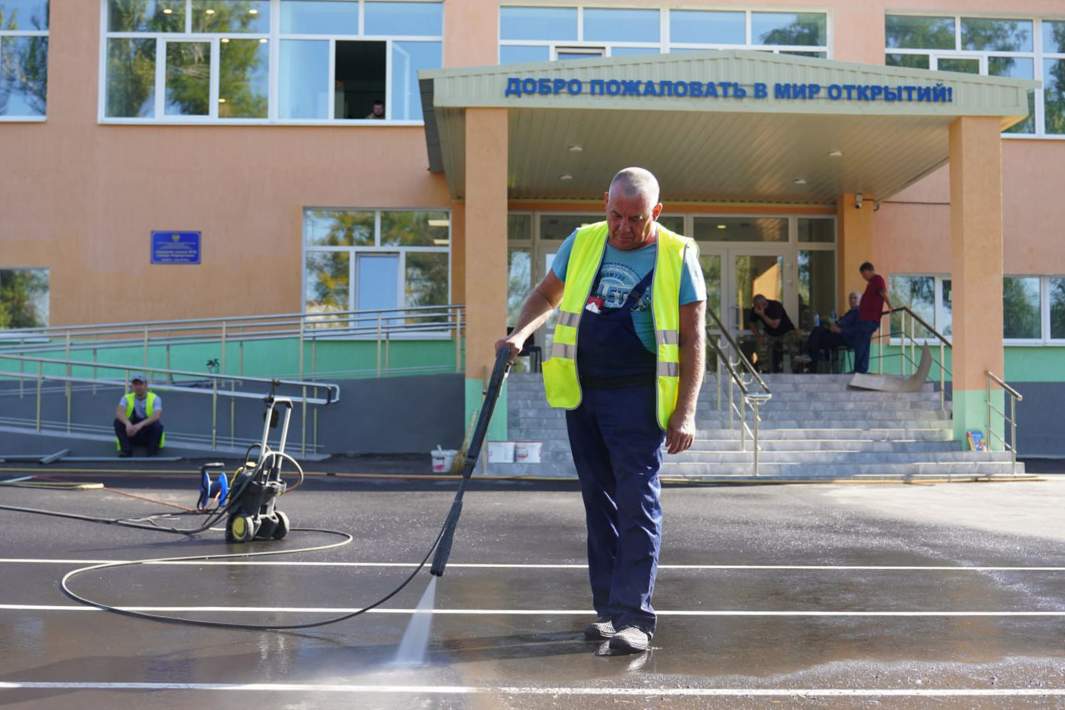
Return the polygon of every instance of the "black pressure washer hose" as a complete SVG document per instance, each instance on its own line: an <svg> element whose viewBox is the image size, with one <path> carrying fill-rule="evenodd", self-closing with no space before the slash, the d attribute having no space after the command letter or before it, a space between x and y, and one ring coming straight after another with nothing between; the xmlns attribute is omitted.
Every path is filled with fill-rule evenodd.
<svg viewBox="0 0 1065 710"><path fill-rule="evenodd" d="M307 629L334 624L362 615L388 602L411 583L436 551L430 570L431 574L439 577L443 575L449 558L466 485L474 470L497 400L510 367L509 351L505 348L498 351L492 374L468 450L459 486L446 520L420 563L397 587L378 600L353 612L319 621L300 624L251 624L190 619L146 612L109 605L83 596L70 589L69 583L74 577L91 571L132 566L295 554L332 549L349 544L354 539L350 533L327 529L293 527L292 532L315 532L343 537L341 541L324 545L281 550L156 558L100 563L72 570L61 579L60 585L63 592L77 602L106 611L131 617L174 624L245 630L274 631ZM195 528L187 529L159 526L150 521L107 518L3 504L0 509L161 532L191 536L208 530L225 516L243 488L231 492L226 505L207 513L207 520ZM258 466L264 466L272 457L279 457L292 463L299 474L299 482L303 482L303 471L296 460L284 453L269 451L263 453ZM253 479L247 478L245 486Z"/></svg>
<svg viewBox="0 0 1065 710"><path fill-rule="evenodd" d="M508 348L500 348L497 353L493 370L472 438L465 459L460 482L452 505L436 545L436 552L430 570L431 575L442 577L450 556L455 530L462 511L462 502L466 485L470 478L476 465L489 424L504 381L510 369L510 353Z"/></svg>

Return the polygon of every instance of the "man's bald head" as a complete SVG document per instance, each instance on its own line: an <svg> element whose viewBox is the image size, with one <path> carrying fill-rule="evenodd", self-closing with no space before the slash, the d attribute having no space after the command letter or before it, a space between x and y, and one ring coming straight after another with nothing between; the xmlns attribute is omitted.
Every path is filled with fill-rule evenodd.
<svg viewBox="0 0 1065 710"><path fill-rule="evenodd" d="M651 206L659 202L660 191L658 181L650 171L639 167L629 167L618 171L610 183L609 194L631 198L643 196Z"/></svg>
<svg viewBox="0 0 1065 710"><path fill-rule="evenodd" d="M662 210L662 206L659 202L659 186L655 177L644 168L630 167L619 171L612 180L608 192L603 196L609 231L609 243L616 248L624 250L634 249L648 244L655 239L655 224Z"/></svg>

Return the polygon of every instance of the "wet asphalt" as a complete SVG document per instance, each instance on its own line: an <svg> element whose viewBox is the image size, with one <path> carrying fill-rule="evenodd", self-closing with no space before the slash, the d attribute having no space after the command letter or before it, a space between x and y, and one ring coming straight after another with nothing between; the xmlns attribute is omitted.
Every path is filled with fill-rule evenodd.
<svg viewBox="0 0 1065 710"><path fill-rule="evenodd" d="M438 585L428 653L421 667L398 667L394 659L410 614L372 613L332 626L293 632L241 631L163 624L78 608L59 588L60 576L89 562L233 552L217 532L189 538L0 510L0 658L0 706L41 708L227 708L768 707L1065 707L1065 695L852 695L857 691L1058 691L1065 685L1065 480L1051 477L1046 482L925 486L855 486L667 487L664 492L665 531L655 603L661 614L652 653L601 658L579 632L591 617L584 558L583 512L575 484L479 483L470 486L448 571ZM195 618L273 623L321 620L326 613L278 613L277 608L345 610L365 606L396 587L424 555L452 501L453 481L379 481L313 477L280 504L296 525L350 531L353 542L332 550L255 560L261 562L378 563L374 566L265 564L137 566L90 572L72 581L76 592L112 604L157 607L251 607L237 612L171 612ZM0 488L0 502L108 517L138 517L194 503L196 476L51 474L61 479L103 481L104 490L60 491ZM256 550L290 549L335 542L329 533L296 532L280 543L254 543ZM429 578L425 571L385 609L415 608ZM150 683L146 688L75 688L74 683ZM50 683L63 687L5 688L3 684ZM194 517L177 515L166 523L190 525ZM232 689L232 684L272 684L267 688ZM728 695L677 695L709 689ZM744 696L753 691L781 691L775 696ZM54 564L13 560L67 560Z"/></svg>

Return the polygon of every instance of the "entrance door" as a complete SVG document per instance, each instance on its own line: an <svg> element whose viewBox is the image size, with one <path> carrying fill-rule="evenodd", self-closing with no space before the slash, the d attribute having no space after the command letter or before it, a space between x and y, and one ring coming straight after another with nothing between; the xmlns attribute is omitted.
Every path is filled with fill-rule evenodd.
<svg viewBox="0 0 1065 710"><path fill-rule="evenodd" d="M795 296L792 279L788 278L785 272L789 265L783 251L775 252L762 249L730 249L728 263L731 270L730 305L728 326L736 333L746 333L750 331L749 313L752 306L754 296L760 294L771 300L780 301L789 313L794 313Z"/></svg>

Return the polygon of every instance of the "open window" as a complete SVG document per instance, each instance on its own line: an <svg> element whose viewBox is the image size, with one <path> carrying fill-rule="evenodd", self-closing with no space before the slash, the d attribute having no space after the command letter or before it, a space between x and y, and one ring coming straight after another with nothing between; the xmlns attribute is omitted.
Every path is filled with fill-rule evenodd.
<svg viewBox="0 0 1065 710"><path fill-rule="evenodd" d="M386 41L336 41L335 46L335 86L334 119L386 119L385 99L387 86L386 51Z"/></svg>

